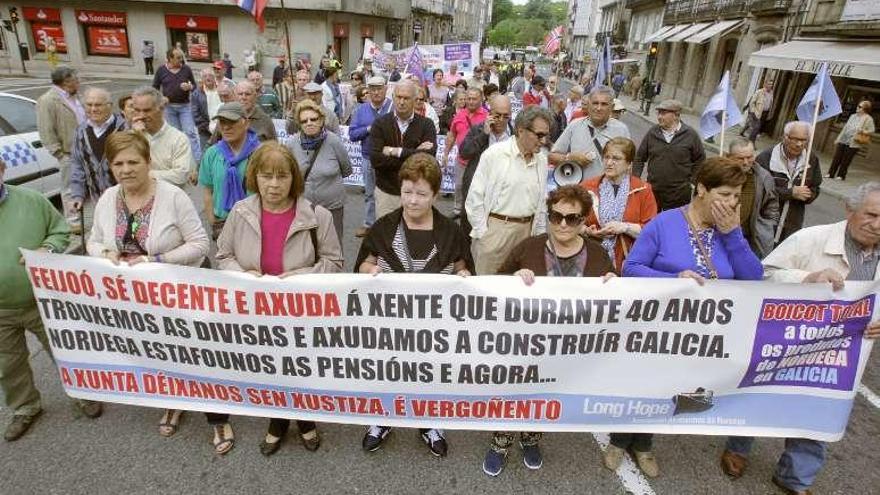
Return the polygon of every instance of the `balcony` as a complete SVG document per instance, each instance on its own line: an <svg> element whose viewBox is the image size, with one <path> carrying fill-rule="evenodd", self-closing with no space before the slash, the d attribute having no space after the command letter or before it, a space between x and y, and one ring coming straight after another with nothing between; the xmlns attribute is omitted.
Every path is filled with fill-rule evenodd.
<svg viewBox="0 0 880 495"><path fill-rule="evenodd" d="M754 15L783 15L787 13L792 4L792 0L752 0L750 10Z"/></svg>
<svg viewBox="0 0 880 495"><path fill-rule="evenodd" d="M675 24L687 22L693 20L693 10L696 0L672 0L667 3L664 9L664 24Z"/></svg>
<svg viewBox="0 0 880 495"><path fill-rule="evenodd" d="M719 16L726 18L742 18L746 17L749 11L749 1L743 0L722 0L718 10Z"/></svg>
<svg viewBox="0 0 880 495"><path fill-rule="evenodd" d="M412 9L421 11L438 16L452 16L451 8L445 4L444 0L412 0Z"/></svg>

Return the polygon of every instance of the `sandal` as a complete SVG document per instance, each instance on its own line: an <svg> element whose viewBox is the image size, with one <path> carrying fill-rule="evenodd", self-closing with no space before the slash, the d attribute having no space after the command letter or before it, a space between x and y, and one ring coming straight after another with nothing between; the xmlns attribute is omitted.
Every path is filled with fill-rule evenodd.
<svg viewBox="0 0 880 495"><path fill-rule="evenodd" d="M316 451L320 446L320 437L316 428L307 432L300 434L300 438L305 448L310 451Z"/></svg>
<svg viewBox="0 0 880 495"><path fill-rule="evenodd" d="M230 423L224 423L222 424L214 425L214 439L213 437L214 452L219 455L223 455L229 452L234 446L234 433Z"/></svg>
<svg viewBox="0 0 880 495"><path fill-rule="evenodd" d="M275 437L267 433L264 438L260 445L260 452L265 456L270 456L276 453L280 448L281 444L283 440L283 437Z"/></svg>
<svg viewBox="0 0 880 495"><path fill-rule="evenodd" d="M177 431L184 411L171 409L166 409L164 412L159 424L159 434L164 437L172 437Z"/></svg>

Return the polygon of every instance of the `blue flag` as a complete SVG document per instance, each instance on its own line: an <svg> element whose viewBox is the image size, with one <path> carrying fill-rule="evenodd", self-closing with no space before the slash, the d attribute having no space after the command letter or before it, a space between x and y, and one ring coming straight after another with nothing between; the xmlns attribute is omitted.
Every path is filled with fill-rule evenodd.
<svg viewBox="0 0 880 495"><path fill-rule="evenodd" d="M417 42L410 51L407 61L405 71L416 75L422 85L426 84L426 78L423 65L423 60Z"/></svg>
<svg viewBox="0 0 880 495"><path fill-rule="evenodd" d="M612 61L609 41L609 37L606 37L604 45L598 56L596 76L594 82L594 87L597 85L608 85L607 78L612 72Z"/></svg>
<svg viewBox="0 0 880 495"><path fill-rule="evenodd" d="M729 128L742 122L743 117L735 99L731 91L729 79L729 71L725 71L721 81L706 106L700 118L700 136L705 139L718 134ZM722 130L722 120L724 120L724 126ZM726 112L726 117L722 115Z"/></svg>
<svg viewBox="0 0 880 495"><path fill-rule="evenodd" d="M815 122L819 122L837 115L842 112L841 104L828 73L827 66L827 62L823 62L820 67L814 80L797 106L796 113L800 121L808 122L812 122L815 109L817 104L819 105L818 114Z"/></svg>

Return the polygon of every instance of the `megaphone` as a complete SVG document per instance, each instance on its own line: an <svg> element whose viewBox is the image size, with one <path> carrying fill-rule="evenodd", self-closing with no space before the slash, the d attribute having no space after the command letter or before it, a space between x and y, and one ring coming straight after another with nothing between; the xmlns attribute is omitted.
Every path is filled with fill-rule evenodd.
<svg viewBox="0 0 880 495"><path fill-rule="evenodd" d="M579 184L584 179L584 172L582 168L578 163L571 161L567 161L556 167L553 173L553 178L558 186L562 186L575 184Z"/></svg>

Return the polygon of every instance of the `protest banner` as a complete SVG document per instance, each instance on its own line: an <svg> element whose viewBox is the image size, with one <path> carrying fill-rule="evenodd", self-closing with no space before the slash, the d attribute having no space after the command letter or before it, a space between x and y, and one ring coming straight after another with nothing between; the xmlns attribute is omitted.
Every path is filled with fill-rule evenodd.
<svg viewBox="0 0 880 495"><path fill-rule="evenodd" d="M452 62L458 65L458 72L469 75L473 72L473 68L479 64L479 43L456 43L452 44L432 45L418 45L418 49L422 59L423 71L441 68L447 73ZM364 55L372 57L374 69L382 71L390 71L392 64L400 70L404 70L410 57L412 46L400 50L390 51L385 51L368 38L364 38ZM427 80L432 80L431 75L427 73Z"/></svg>
<svg viewBox="0 0 880 495"><path fill-rule="evenodd" d="M832 292L828 284L776 284L761 282L709 281L703 287L688 279L613 279L545 277L528 286L511 276L467 277L420 274L310 274L281 279L155 263L115 266L103 259L24 251L28 274L66 392L72 397L155 407L360 424L461 429L531 431L603 431L801 437L835 442L842 437L872 343L862 338L864 326L874 317L877 283L847 282L845 290Z"/></svg>

